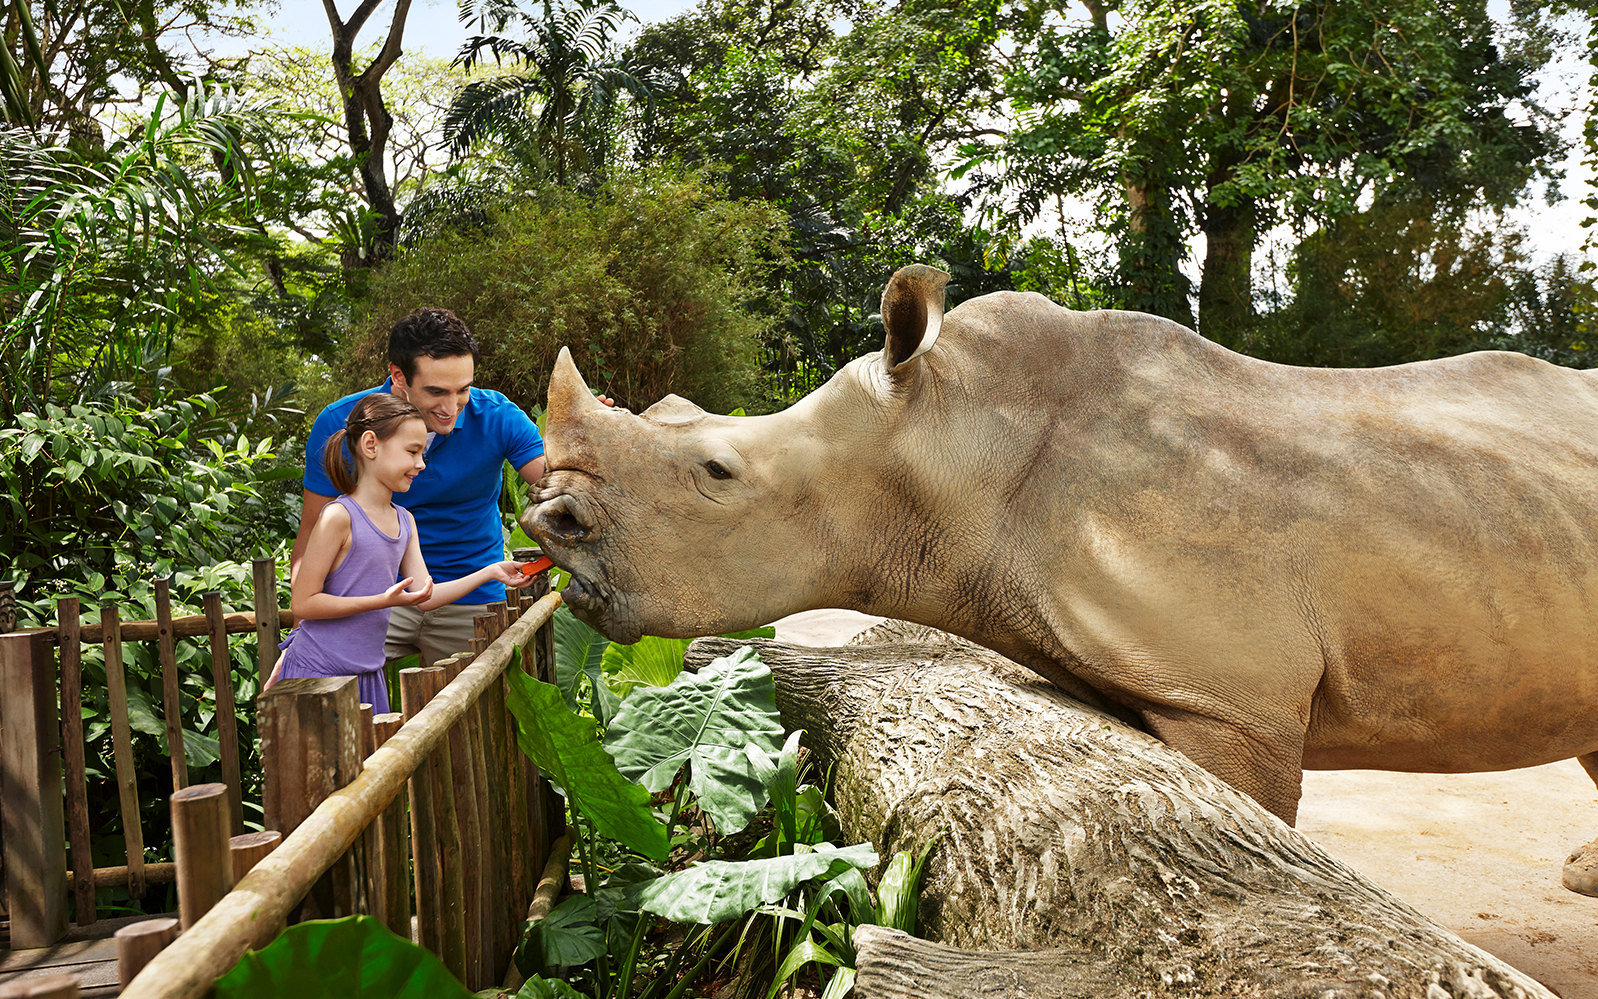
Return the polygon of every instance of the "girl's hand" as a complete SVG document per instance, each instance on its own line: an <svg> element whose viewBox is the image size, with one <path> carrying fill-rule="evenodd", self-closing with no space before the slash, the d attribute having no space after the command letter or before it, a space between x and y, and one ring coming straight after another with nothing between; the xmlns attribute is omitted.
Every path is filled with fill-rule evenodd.
<svg viewBox="0 0 1598 999"><path fill-rule="evenodd" d="M501 582L510 588L515 589L528 586L536 576L524 575L521 571L521 562L514 560L509 560L490 565L487 569L492 578Z"/></svg>
<svg viewBox="0 0 1598 999"><path fill-rule="evenodd" d="M406 589L413 581L413 577L407 577L399 581L386 590L383 595L384 606L414 606L423 603L431 596L433 589L433 582L430 576L423 578L423 583L420 589L414 591Z"/></svg>

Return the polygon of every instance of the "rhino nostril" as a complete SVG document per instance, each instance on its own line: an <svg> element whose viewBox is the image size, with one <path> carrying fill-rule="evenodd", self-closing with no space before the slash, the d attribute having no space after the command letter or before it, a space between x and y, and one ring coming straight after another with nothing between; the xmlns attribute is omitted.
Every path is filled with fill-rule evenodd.
<svg viewBox="0 0 1598 999"><path fill-rule="evenodd" d="M538 532L553 537L571 540L580 540L587 537L591 526L578 515L576 506L568 495L561 495L547 501L538 508L535 520Z"/></svg>

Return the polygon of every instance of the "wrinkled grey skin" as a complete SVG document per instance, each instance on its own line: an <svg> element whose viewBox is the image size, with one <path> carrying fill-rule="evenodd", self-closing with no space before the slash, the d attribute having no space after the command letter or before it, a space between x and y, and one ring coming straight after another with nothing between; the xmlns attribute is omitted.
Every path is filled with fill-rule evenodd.
<svg viewBox="0 0 1598 999"><path fill-rule="evenodd" d="M1304 768L1461 772L1533 766L1598 751L1598 376L1499 351L1365 371L1294 368L1245 358L1159 317L1127 312L1072 313L1034 294L987 294L942 315L944 274L919 265L896 273L883 297L887 343L781 414L749 418L713 416L672 395L638 416L597 403L563 350L550 389L548 472L523 523L574 581L564 594L576 614L615 640L702 635L757 626L807 608L845 607L934 626L995 649L1084 700L1131 719L1292 823ZM1566 867L1566 884L1592 894L1598 879Z"/></svg>

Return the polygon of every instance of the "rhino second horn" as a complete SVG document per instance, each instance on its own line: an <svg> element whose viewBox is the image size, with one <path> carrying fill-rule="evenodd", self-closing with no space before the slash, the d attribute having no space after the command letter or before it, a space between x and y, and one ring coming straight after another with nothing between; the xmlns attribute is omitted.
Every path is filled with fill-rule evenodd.
<svg viewBox="0 0 1598 999"><path fill-rule="evenodd" d="M571 358L569 347L562 346L552 372L548 394L549 425L556 425L580 416L583 412L606 408L593 395Z"/></svg>

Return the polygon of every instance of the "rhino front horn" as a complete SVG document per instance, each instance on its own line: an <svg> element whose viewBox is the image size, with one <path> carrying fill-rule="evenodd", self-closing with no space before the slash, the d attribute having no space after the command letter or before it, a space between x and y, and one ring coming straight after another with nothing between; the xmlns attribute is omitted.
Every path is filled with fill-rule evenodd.
<svg viewBox="0 0 1598 999"><path fill-rule="evenodd" d="M569 348L562 346L553 369L548 392L548 424L555 425L568 422L579 417L584 411L605 408L592 394L571 358Z"/></svg>

